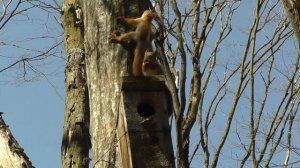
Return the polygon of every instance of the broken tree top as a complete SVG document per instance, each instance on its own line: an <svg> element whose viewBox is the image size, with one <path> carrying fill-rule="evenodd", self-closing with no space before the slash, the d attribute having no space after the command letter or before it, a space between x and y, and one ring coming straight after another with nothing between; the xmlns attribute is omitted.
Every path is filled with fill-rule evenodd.
<svg viewBox="0 0 300 168"><path fill-rule="evenodd" d="M143 76L139 77L125 76L122 77L122 85L121 87L122 91L165 91L166 89L166 87L164 77L163 75L156 75L154 76Z"/></svg>

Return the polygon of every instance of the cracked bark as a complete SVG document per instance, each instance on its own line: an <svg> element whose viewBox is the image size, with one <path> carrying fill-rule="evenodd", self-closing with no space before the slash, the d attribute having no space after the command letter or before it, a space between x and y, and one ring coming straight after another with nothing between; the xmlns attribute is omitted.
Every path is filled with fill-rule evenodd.
<svg viewBox="0 0 300 168"><path fill-rule="evenodd" d="M128 75L128 59L130 55L124 47L118 44L108 44L108 35L113 32L120 32L122 33L128 31L123 23L117 22L117 16L139 16L145 9L149 9L149 1L145 0L91 0L89 1L83 1L84 36L84 46L86 53L87 85L88 85L91 115L91 124L92 156L93 167L100 168L121 167L121 158L119 154L118 139L116 134L119 102L120 102L120 88L121 76Z"/></svg>
<svg viewBox="0 0 300 168"><path fill-rule="evenodd" d="M88 168L89 164L89 149L91 145L90 142L89 127L90 117L89 110L88 89L86 83L85 56L85 52L83 44L83 24L80 0L64 0L62 8L62 18L64 30L64 38L67 60L65 70L66 98L66 102L64 122L64 129L61 150L62 168L68 168L77 167L84 168Z"/></svg>

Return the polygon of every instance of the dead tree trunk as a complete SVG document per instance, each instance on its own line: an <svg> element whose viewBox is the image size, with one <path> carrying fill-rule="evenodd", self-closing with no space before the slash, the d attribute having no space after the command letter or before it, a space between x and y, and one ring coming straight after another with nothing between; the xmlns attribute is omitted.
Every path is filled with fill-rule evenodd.
<svg viewBox="0 0 300 168"><path fill-rule="evenodd" d="M63 168L71 168L73 167L88 168L89 164L89 150L90 146L89 123L90 119L88 93L86 82L85 59L85 52L83 42L83 26L81 0L64 0L62 8L62 17L64 29L64 37L67 60L65 70L66 80L65 78L66 86L66 105L64 121L64 129L61 149L62 165Z"/></svg>

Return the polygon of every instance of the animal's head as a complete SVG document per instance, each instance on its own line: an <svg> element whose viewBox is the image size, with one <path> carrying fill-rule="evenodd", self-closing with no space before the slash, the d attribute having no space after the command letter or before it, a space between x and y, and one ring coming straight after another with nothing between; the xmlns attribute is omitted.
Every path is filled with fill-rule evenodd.
<svg viewBox="0 0 300 168"><path fill-rule="evenodd" d="M148 20L152 20L157 16L155 12L151 10L147 10L143 12L142 17L143 18L147 19Z"/></svg>

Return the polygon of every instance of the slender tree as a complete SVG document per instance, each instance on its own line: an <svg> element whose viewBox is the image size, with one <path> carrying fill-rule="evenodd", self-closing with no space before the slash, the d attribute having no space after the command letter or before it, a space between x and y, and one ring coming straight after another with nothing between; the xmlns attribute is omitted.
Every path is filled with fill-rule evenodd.
<svg viewBox="0 0 300 168"><path fill-rule="evenodd" d="M88 168L89 164L89 149L91 145L90 142L89 128L90 118L88 92L86 80L85 56L84 41L84 27L82 15L82 5L80 0L74 1L64 0L62 8L62 17L64 28L64 37L67 60L65 70L66 80L65 78L66 88L66 104L64 126L64 130L61 149L62 167L68 168L73 167Z"/></svg>
<svg viewBox="0 0 300 168"><path fill-rule="evenodd" d="M283 6L284 4L285 11L293 27L294 32L296 37L298 41L298 50L299 50L300 47L300 2L293 0L295 1L282 0ZM285 159L283 165L286 168L295 163L292 162L291 164L290 159L293 152L292 139L293 122L294 124L295 120L299 106L296 106L297 108L295 112L291 113L289 117L287 138L286 149L286 154ZM292 101L293 105L296 103L300 93L299 90L299 82L297 76L294 82L294 92L294 96ZM298 58L300 57L299 52L299 51L298 52Z"/></svg>

